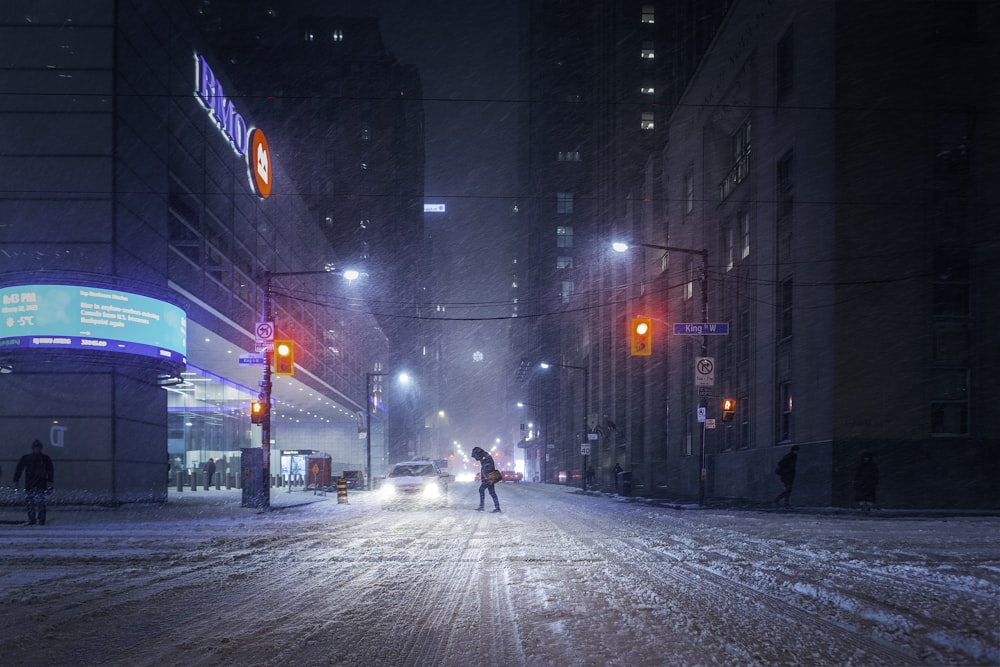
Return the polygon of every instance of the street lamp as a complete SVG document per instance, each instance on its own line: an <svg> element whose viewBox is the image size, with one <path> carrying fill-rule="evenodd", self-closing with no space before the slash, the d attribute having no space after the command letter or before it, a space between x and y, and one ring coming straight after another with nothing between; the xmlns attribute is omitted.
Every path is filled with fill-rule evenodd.
<svg viewBox="0 0 1000 667"><path fill-rule="evenodd" d="M263 481L262 494L259 503L261 511L270 510L270 460L272 371L274 326L275 316L273 312L272 291L273 279L282 277L330 274L340 276L349 281L357 279L360 274L354 270L339 270L332 265L328 265L322 270L279 272L265 272L260 325L258 332L263 329L270 332L270 336L257 340L266 344L261 392L258 396L264 407L260 420L262 435L262 477Z"/></svg>
<svg viewBox="0 0 1000 667"><path fill-rule="evenodd" d="M614 242L611 247L618 252L624 252L634 246L700 256L701 260L700 286L701 296L702 323L708 325L708 249L700 250L653 244L641 243ZM707 473L705 424L703 421L701 433L700 469L699 482L699 504L704 504ZM701 356L708 357L708 336L705 332L702 337ZM704 397L699 397L699 408L705 407ZM704 330L708 330L707 325Z"/></svg>
<svg viewBox="0 0 1000 667"><path fill-rule="evenodd" d="M589 395L589 371L587 367L567 364L562 364L542 362L538 365L543 369L547 369L552 366L583 371L583 385L584 389L583 402L582 436L586 439L588 422L587 418ZM583 465L582 474L582 489L586 492L587 484L587 478L588 454L583 454L584 449L581 445L581 452ZM589 441L581 444L585 444L589 447Z"/></svg>
<svg viewBox="0 0 1000 667"><path fill-rule="evenodd" d="M365 399L366 409L366 465L365 469L366 483L366 490L372 490L371 465L371 418L372 414L371 409L373 398L371 383L372 377L378 377L389 375L390 371L366 372L366 395ZM398 377L401 383L407 384L410 380L408 373L402 372Z"/></svg>

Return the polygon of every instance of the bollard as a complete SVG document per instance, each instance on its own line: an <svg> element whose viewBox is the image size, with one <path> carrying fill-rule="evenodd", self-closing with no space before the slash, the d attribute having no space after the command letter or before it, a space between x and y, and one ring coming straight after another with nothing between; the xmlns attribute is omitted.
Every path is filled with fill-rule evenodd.
<svg viewBox="0 0 1000 667"><path fill-rule="evenodd" d="M198 474L196 470L192 470L190 475L191 481L191 491L197 491L197 482Z"/></svg>
<svg viewBox="0 0 1000 667"><path fill-rule="evenodd" d="M184 474L183 470L178 470L176 474L177 476L176 488L178 492L183 492L184 488L183 481L184 483Z"/></svg>
<svg viewBox="0 0 1000 667"><path fill-rule="evenodd" d="M347 482L345 478L341 477L337 479L336 487L337 493L337 500L338 504L348 504L347 489Z"/></svg>

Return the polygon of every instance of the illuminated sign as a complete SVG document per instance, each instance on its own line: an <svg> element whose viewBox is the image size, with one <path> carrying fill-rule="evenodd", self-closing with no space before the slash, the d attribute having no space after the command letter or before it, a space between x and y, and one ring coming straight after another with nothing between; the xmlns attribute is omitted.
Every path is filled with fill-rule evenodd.
<svg viewBox="0 0 1000 667"><path fill-rule="evenodd" d="M186 315L183 310L167 302L150 297L108 289L73 285L20 285L0 288L0 351L19 348L80 349L125 353L155 358L182 364L186 363Z"/></svg>
<svg viewBox="0 0 1000 667"><path fill-rule="evenodd" d="M442 203L431 204L425 203L423 209L424 207L424 213L446 213L446 204Z"/></svg>
<svg viewBox="0 0 1000 667"><path fill-rule="evenodd" d="M195 53L195 95L213 118L218 128L237 154L246 158L250 177L250 182L254 192L263 198L267 198L271 191L271 158L268 144L263 132L258 128L248 128L246 121L236 108L231 99L227 99L222 85L203 56Z"/></svg>

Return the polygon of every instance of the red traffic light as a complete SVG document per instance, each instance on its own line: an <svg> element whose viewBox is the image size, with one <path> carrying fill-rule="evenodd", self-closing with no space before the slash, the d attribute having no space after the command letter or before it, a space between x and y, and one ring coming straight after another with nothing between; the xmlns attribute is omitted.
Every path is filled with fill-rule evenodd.
<svg viewBox="0 0 1000 667"><path fill-rule="evenodd" d="M274 340L274 371L275 375L294 375L294 342L291 340Z"/></svg>

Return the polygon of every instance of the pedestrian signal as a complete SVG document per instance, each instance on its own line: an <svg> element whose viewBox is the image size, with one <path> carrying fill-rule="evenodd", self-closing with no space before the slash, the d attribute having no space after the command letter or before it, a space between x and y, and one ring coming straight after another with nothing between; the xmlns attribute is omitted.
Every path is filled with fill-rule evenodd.
<svg viewBox="0 0 1000 667"><path fill-rule="evenodd" d="M262 424L264 416L266 412L266 408L264 403L260 401L253 401L251 404L251 408L250 412L252 424Z"/></svg>
<svg viewBox="0 0 1000 667"><path fill-rule="evenodd" d="M631 352L632 356L651 356L651 319L644 317L637 317L631 319Z"/></svg>
<svg viewBox="0 0 1000 667"><path fill-rule="evenodd" d="M274 340L274 371L275 375L294 375L294 342L291 340Z"/></svg>
<svg viewBox="0 0 1000 667"><path fill-rule="evenodd" d="M733 399L724 399L722 404L723 414L723 421L732 421L733 419L737 402Z"/></svg>

